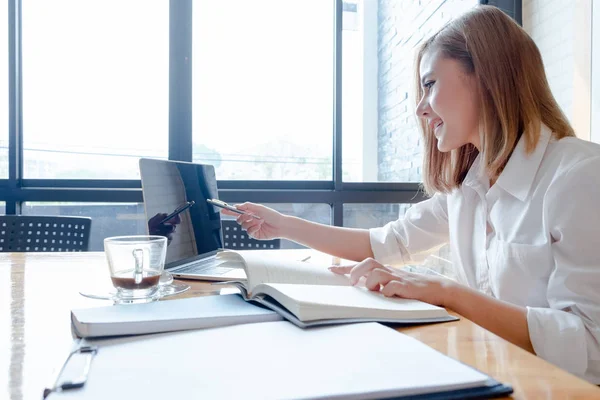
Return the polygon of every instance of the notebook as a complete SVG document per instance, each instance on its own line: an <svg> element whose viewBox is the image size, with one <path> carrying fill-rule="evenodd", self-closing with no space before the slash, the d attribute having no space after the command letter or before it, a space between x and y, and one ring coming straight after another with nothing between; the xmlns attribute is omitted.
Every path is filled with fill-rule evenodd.
<svg viewBox="0 0 600 400"><path fill-rule="evenodd" d="M416 324L451 321L459 319L449 314L444 308L416 300L393 297L385 297L380 291L370 291L363 286L351 286L348 276L335 274L327 269L328 265L312 264L279 257L275 253L246 251L223 251L217 257L226 266L231 265L245 270L246 280L229 282L238 287L244 299L263 305L277 312L291 322L302 328L321 325L371 321L401 324Z"/></svg>
<svg viewBox="0 0 600 400"><path fill-rule="evenodd" d="M74 336L86 338L143 334L207 328L249 323L267 322L283 320L279 314L266 308L254 305L243 300L238 294L196 297L140 304L133 304L77 309L71 310L72 329Z"/></svg>
<svg viewBox="0 0 600 400"><path fill-rule="evenodd" d="M431 348L417 340L377 323L354 324L302 330L286 322L269 322L210 329L102 340L82 340L78 346L84 353L71 358L53 386L44 392L49 400L69 399L94 400L119 398L126 399L183 399L190 398L217 399L307 399L452 398L456 399L485 398L512 393L511 388L496 381L486 375ZM63 382L75 387L80 380L84 386L57 392ZM88 374L82 373L88 367Z"/></svg>
<svg viewBox="0 0 600 400"><path fill-rule="evenodd" d="M221 267L215 256L223 247L223 236L219 209L207 203L207 199L218 199L217 181L214 166L186 162L141 158L139 163L148 233L167 236L168 244L165 267L176 278L222 281L241 279L246 277L241 269ZM183 209L177 216L161 224L163 218Z"/></svg>

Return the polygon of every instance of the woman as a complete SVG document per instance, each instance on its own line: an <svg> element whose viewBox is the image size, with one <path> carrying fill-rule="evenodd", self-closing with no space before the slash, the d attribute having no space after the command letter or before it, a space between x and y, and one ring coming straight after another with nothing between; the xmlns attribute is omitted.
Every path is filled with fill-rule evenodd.
<svg viewBox="0 0 600 400"><path fill-rule="evenodd" d="M354 284L363 276L366 286L387 295L416 299L450 308L481 326L567 370L600 385L600 146L577 139L550 91L539 51L530 37L506 15L496 8L481 6L451 22L422 45L417 56L417 110L425 145L423 184L431 198L410 208L404 217L383 227L369 230L325 226L281 214L264 206L248 203L238 206L261 217L257 219L241 216L237 220L249 234L258 239L283 237L333 255L361 262L352 267L331 267L332 272L349 275ZM388 265L411 263L415 256L449 242L459 281L406 272Z"/></svg>

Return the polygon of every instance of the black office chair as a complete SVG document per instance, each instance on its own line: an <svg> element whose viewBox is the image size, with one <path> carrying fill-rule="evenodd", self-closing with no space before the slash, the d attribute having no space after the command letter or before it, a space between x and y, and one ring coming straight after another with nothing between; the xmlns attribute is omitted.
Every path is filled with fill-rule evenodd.
<svg viewBox="0 0 600 400"><path fill-rule="evenodd" d="M224 249L241 250L255 250L276 249L280 249L280 239L266 240L257 240L250 237L247 234L239 225L235 220L226 220L222 220L222 224L224 243Z"/></svg>
<svg viewBox="0 0 600 400"><path fill-rule="evenodd" d="M91 225L91 217L39 216L9 215L2 215L0 219L0 252L75 252L88 251L89 240Z"/></svg>

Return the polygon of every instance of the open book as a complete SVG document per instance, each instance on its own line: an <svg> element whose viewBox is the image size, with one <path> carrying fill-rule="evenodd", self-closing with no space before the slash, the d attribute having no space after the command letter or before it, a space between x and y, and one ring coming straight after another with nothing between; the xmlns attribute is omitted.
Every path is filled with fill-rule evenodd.
<svg viewBox="0 0 600 400"><path fill-rule="evenodd" d="M217 258L223 262L223 266L242 267L245 271L247 279L243 281L227 282L222 284L233 284L237 286L245 300L257 302L277 312L286 319L301 327L342 323L374 321L392 323L411 324L450 321L458 319L452 316L443 308L415 300L386 297L379 292L370 291L363 286L352 286L347 276L334 274L325 266L278 257L276 252L245 251L245 252L227 251L218 254Z"/></svg>

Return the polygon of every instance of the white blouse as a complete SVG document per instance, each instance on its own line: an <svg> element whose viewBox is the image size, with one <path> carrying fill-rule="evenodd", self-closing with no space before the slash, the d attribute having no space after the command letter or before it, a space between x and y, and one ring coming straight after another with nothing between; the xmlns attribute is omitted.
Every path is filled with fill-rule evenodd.
<svg viewBox="0 0 600 400"><path fill-rule="evenodd" d="M548 128L543 126L539 143L532 154L526 155L524 140L520 140L504 170L490 189L488 179L479 175L479 156L475 161L460 188L447 195L439 194L410 208L403 218L370 231L370 240L375 259L384 264L410 264L439 245L449 242L454 266L461 282L499 299L527 308L527 318L531 343L537 355L595 384L600 384L600 145L574 138L552 139Z"/></svg>

